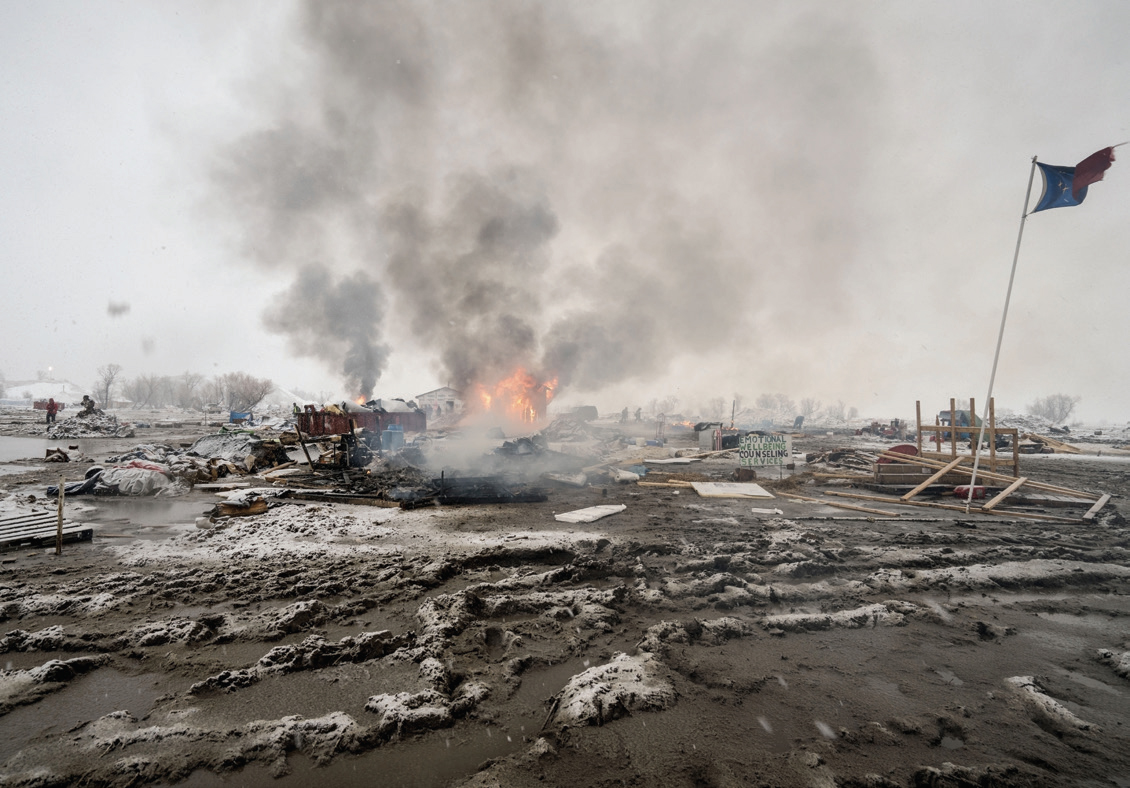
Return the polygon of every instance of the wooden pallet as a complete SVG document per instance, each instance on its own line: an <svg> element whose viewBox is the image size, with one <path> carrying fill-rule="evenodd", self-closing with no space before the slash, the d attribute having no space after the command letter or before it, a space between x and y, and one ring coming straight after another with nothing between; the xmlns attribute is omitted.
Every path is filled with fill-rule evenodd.
<svg viewBox="0 0 1130 788"><path fill-rule="evenodd" d="M0 550L6 550L29 546L34 547L52 546L57 542L58 514L50 511L42 511L9 516L0 518ZM63 542L93 541L93 528L89 525L77 524L64 519L63 528Z"/></svg>

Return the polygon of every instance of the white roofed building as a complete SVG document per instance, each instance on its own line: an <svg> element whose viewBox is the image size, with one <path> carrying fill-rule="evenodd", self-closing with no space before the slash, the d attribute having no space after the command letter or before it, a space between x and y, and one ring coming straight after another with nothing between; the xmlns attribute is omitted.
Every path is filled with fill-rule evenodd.
<svg viewBox="0 0 1130 788"><path fill-rule="evenodd" d="M435 413L438 407L441 414L461 413L464 405L460 392L450 387L445 386L416 396L415 400L419 407L428 414Z"/></svg>

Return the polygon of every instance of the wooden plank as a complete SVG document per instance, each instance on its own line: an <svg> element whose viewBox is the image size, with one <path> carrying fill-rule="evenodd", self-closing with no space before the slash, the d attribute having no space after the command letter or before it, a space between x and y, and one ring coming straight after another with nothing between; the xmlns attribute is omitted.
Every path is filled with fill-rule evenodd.
<svg viewBox="0 0 1130 788"><path fill-rule="evenodd" d="M7 533L0 537L0 548L9 549L24 546L44 546L57 543L59 536L56 523L51 523L44 527L31 528L25 531L17 533ZM93 537L93 528L87 525L80 525L73 524L62 527L62 541L91 541Z"/></svg>
<svg viewBox="0 0 1130 788"><path fill-rule="evenodd" d="M1009 496L1016 490L1028 482L1028 478L1020 477L992 499L984 504L980 508L984 511L991 511Z"/></svg>
<svg viewBox="0 0 1130 788"><path fill-rule="evenodd" d="M901 500L908 501L912 499L925 489L947 474L966 459L963 455L953 460L901 497Z"/></svg>
<svg viewBox="0 0 1130 788"><path fill-rule="evenodd" d="M830 495L889 503L945 509L966 513L965 507L961 506L922 501L908 501L902 502L892 498L834 491L826 491L825 495ZM1074 523L1079 523L1079 519L1023 512L1009 511L1006 516L1024 519L1032 519ZM968 513L999 514L994 512L983 513L978 509L970 509Z"/></svg>
<svg viewBox="0 0 1130 788"><path fill-rule="evenodd" d="M1036 434L1037 433L1026 433L1025 438L1051 446L1054 451L1064 453L1081 454L1082 450L1074 446L1050 437Z"/></svg>
<svg viewBox="0 0 1130 788"><path fill-rule="evenodd" d="M57 527L56 523L43 524L16 529L6 529L0 532L0 543L6 540L22 538L30 535L45 534L55 534ZM64 523L64 532L74 532L91 526L71 523Z"/></svg>
<svg viewBox="0 0 1130 788"><path fill-rule="evenodd" d="M1110 499L1112 494L1104 494L1083 516L1083 520L1089 522L1093 521L1097 515Z"/></svg>
<svg viewBox="0 0 1130 788"><path fill-rule="evenodd" d="M827 501L791 493L778 492L778 495L792 499L816 503L837 508L873 514L895 518L899 517L899 513L876 509L845 504L833 501Z"/></svg>

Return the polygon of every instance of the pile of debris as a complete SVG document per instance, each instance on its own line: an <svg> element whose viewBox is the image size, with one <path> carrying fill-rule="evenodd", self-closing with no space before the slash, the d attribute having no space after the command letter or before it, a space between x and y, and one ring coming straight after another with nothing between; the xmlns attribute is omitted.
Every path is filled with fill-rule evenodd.
<svg viewBox="0 0 1130 788"><path fill-rule="evenodd" d="M806 462L809 466L821 464L837 468L848 468L871 473L876 459L875 454L850 448L836 448L806 454Z"/></svg>
<svg viewBox="0 0 1130 788"><path fill-rule="evenodd" d="M899 505L923 506L988 515L1004 514L1011 517L1059 522L1092 522L1111 499L1111 494L1081 490L1035 481L1030 478L996 472L986 467L977 472L977 485L971 488L973 457L959 454L951 459L948 455L919 456L913 447L896 447L882 453L874 468L876 484L865 485L886 492L896 490L897 497L830 491L824 494ZM1048 514L1048 508L1086 510L1081 514ZM894 478L888 469L893 469L903 477L899 483L883 484ZM898 516L896 512L883 511L885 515ZM947 498L953 503L941 502L938 498ZM922 500L919 496L930 496L930 500Z"/></svg>
<svg viewBox="0 0 1130 788"><path fill-rule="evenodd" d="M124 438L133 437L135 433L132 424L118 422L118 418L101 413L87 414L82 413L52 425L47 426L46 435L51 438L62 438L111 437Z"/></svg>
<svg viewBox="0 0 1130 788"><path fill-rule="evenodd" d="M556 419L541 431L540 435L547 441L567 442L572 441L586 441L594 438L593 429L587 422L574 417L561 417Z"/></svg>
<svg viewBox="0 0 1130 788"><path fill-rule="evenodd" d="M432 479L426 487L402 495L400 507L407 509L431 505L459 505L545 502L548 498L544 490L528 487L519 480L509 480L501 476L481 477L459 477L449 478L442 476L438 479Z"/></svg>
<svg viewBox="0 0 1130 788"><path fill-rule="evenodd" d="M84 480L64 485L65 496L89 494L104 496L138 496L179 495L187 493L192 486L173 475L167 466L136 460L129 463L105 468L94 466L87 470ZM51 485L46 490L47 497L57 497L59 490L57 485Z"/></svg>

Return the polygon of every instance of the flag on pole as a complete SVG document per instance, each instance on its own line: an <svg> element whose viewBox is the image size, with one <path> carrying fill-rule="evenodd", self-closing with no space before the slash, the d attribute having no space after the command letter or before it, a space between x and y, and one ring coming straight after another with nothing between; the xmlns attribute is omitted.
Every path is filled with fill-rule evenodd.
<svg viewBox="0 0 1130 788"><path fill-rule="evenodd" d="M1089 185L1103 179L1105 171L1109 168L1114 160L1114 147L1107 147L1089 156L1073 167L1056 166L1037 163L1044 178L1044 189L1040 199L1032 213L1052 208L1076 206L1082 203L1086 196Z"/></svg>

